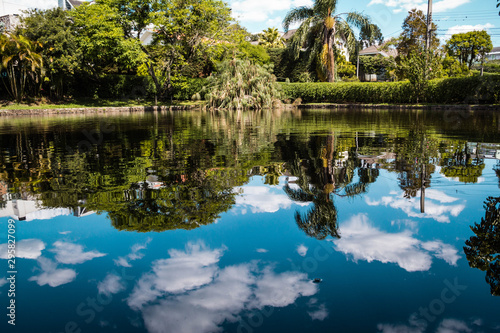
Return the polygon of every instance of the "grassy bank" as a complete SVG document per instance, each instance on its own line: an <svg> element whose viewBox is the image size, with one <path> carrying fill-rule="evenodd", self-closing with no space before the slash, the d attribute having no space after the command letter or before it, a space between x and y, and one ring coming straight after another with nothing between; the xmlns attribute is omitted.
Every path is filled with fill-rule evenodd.
<svg viewBox="0 0 500 333"><path fill-rule="evenodd" d="M0 110L27 110L50 109L82 108L120 107L152 106L155 105L153 101L123 100L99 99L79 99L75 100L71 100L57 103L45 102L25 104L19 104L6 102L0 105ZM201 104L200 102L186 101L175 101L172 103L158 103L158 106L180 106Z"/></svg>

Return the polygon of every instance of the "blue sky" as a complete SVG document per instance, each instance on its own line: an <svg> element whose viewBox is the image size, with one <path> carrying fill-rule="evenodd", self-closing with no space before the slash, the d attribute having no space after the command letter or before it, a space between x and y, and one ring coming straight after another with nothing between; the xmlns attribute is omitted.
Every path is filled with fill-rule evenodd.
<svg viewBox="0 0 500 333"><path fill-rule="evenodd" d="M439 29L438 33L443 42L454 33L474 30L485 29L490 33L494 46L500 46L500 18L495 0L434 0L434 19ZM401 32L401 25L409 9L417 7L427 11L427 0L338 0L338 12L343 12L355 10L366 12L381 29L386 39L396 36ZM280 30L283 30L281 23L286 14L291 8L304 5L308 6L312 4L314 0L228 0L229 4L233 10L234 16L251 32L258 32L268 27L276 27ZM57 0L0 0L0 12L8 14L32 7L49 8L57 5Z"/></svg>

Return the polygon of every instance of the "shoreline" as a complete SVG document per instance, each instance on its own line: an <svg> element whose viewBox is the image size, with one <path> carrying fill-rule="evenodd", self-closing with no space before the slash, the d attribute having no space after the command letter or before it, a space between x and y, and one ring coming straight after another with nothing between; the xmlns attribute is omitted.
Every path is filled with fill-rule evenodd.
<svg viewBox="0 0 500 333"><path fill-rule="evenodd" d="M156 106L105 107L58 108L38 109L0 109L0 116L22 116L82 114L100 114L146 112L179 111L184 111L202 108L204 106L192 105ZM500 110L500 104L494 105L443 104L427 105L405 104L358 104L350 103L346 104L330 103L319 104L313 103L305 103L307 104L289 105L301 109L369 109L408 110L484 110L493 111Z"/></svg>
<svg viewBox="0 0 500 333"><path fill-rule="evenodd" d="M0 109L0 116L25 116L42 115L84 114L123 113L146 112L178 111L181 111L195 109L200 107L200 105L176 105L172 106L136 106L114 107L92 107L70 108L26 109L6 109L4 110Z"/></svg>
<svg viewBox="0 0 500 333"><path fill-rule="evenodd" d="M323 104L308 103L297 105L298 108L303 109L378 109L401 110L464 110L468 111L479 110L487 110L491 111L500 110L500 104L487 104L483 105L479 104L437 104L429 105L407 104L357 104L353 103L345 104L327 103Z"/></svg>

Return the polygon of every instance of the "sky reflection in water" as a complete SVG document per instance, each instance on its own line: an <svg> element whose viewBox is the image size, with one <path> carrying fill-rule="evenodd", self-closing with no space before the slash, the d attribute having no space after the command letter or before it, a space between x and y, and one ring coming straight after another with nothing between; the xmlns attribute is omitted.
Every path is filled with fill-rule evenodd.
<svg viewBox="0 0 500 333"><path fill-rule="evenodd" d="M488 196L498 197L500 144L496 114L479 114L460 124L443 123L440 113L412 112L332 112L316 111L269 116L252 114L224 115L175 113L134 115L130 117L98 117L0 121L0 145L2 149L0 176L0 236L0 259L7 259L7 222L10 217L17 219L16 246L18 272L16 284L17 324L14 329L2 321L2 331L81 332L277 332L281 331L398 332L492 332L500 330L500 298L491 296L497 285L494 260L482 270L470 266L463 249L474 234L469 227L486 215L482 204ZM8 283L0 279L2 307L7 307ZM89 139L84 130L97 138L89 151L82 142ZM499 239L492 228L487 235Z"/></svg>

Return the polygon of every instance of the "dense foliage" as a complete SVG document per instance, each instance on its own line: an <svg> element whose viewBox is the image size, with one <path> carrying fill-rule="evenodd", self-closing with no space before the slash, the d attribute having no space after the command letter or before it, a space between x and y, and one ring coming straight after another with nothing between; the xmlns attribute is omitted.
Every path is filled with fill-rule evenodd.
<svg viewBox="0 0 500 333"><path fill-rule="evenodd" d="M472 67L474 61L479 61L484 62L487 53L491 51L493 47L489 34L485 30L481 31L473 31L464 33L460 33L452 35L451 39L446 42L446 49L449 55L458 59L462 65L467 65L469 69Z"/></svg>
<svg viewBox="0 0 500 333"><path fill-rule="evenodd" d="M394 103L399 104L417 102L417 96L412 85L408 80L403 82L367 83L337 83L333 84L325 83L280 83L285 96L292 99L300 98L305 102L348 103ZM423 89L425 98L419 102L436 103L465 103L469 104L486 103L500 103L500 76L476 77L452 78L431 80Z"/></svg>

